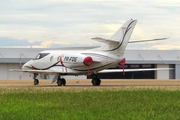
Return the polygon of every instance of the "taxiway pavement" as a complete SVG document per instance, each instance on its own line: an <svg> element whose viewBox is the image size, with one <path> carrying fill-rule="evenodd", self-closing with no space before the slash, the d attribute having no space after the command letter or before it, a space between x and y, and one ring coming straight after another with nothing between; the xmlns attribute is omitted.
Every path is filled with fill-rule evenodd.
<svg viewBox="0 0 180 120"><path fill-rule="evenodd" d="M66 80L66 86L57 86L57 83L50 84L50 81L52 80L39 80L39 85L33 85L33 80L0 80L0 88L8 87L9 88L20 88L25 87L25 88L29 87L38 88L48 88L69 89L73 88L78 89L78 88L83 89L92 89L90 88L97 89L122 89L142 88L154 88L158 89L161 88L171 90L180 90L180 80L164 80L146 79L141 80L137 79L102 79L101 85L99 86L92 86L91 79L68 79L70 80Z"/></svg>

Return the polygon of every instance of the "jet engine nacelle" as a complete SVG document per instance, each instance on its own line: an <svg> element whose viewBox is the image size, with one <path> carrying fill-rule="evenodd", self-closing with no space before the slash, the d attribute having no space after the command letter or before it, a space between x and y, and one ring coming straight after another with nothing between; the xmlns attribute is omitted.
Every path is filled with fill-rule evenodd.
<svg viewBox="0 0 180 120"><path fill-rule="evenodd" d="M70 53L66 53L62 54L62 56L60 57L60 61L63 66L72 68L76 68L85 66L89 66L91 65L93 61L91 57L90 56L82 55L84 54Z"/></svg>

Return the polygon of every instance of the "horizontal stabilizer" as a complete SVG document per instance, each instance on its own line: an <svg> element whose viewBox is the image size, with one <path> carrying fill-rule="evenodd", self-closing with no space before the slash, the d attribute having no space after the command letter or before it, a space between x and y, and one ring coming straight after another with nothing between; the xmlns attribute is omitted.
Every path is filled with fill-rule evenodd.
<svg viewBox="0 0 180 120"><path fill-rule="evenodd" d="M151 71L164 70L172 70L175 68L151 68L149 69L124 69L124 72L130 72L143 71ZM105 70L100 71L97 73L112 73L119 72L123 72L123 69L107 69Z"/></svg>
<svg viewBox="0 0 180 120"><path fill-rule="evenodd" d="M133 40L128 42L128 43L132 43L143 42L156 41L161 40L165 40L170 38L157 38L155 39L143 40Z"/></svg>
<svg viewBox="0 0 180 120"><path fill-rule="evenodd" d="M101 42L108 44L113 43L117 43L118 45L119 41L112 40L98 37L94 37L96 38L91 38L91 39L96 41ZM139 40L132 40L127 43L131 43L144 42L148 42L152 41L165 40L170 38L155 38L157 39L153 39Z"/></svg>
<svg viewBox="0 0 180 120"><path fill-rule="evenodd" d="M98 37L94 37L96 38L90 38L93 40L100 42L107 43L105 44L115 43L119 44L119 41L112 40Z"/></svg>

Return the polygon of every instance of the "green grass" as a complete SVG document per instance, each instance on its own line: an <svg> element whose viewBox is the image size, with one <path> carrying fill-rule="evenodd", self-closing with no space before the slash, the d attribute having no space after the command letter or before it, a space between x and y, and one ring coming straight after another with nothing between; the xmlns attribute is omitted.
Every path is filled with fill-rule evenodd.
<svg viewBox="0 0 180 120"><path fill-rule="evenodd" d="M153 119L151 120L158 119L156 120L164 119L169 120L176 119L180 119L180 90L175 91L159 90L144 90L146 89L126 91L128 90L110 91L111 90L99 91L95 90L91 91L73 92L73 90L65 92L61 91L63 90L57 91L58 90L49 92L48 90L43 90L39 89L34 91L33 89L21 90L15 90L15 92L7 92L3 93L3 89L0 90L1 94L0 95L0 120L12 120L14 119L21 120L52 119L82 120L86 119L95 120L99 119L103 120L132 119Z"/></svg>

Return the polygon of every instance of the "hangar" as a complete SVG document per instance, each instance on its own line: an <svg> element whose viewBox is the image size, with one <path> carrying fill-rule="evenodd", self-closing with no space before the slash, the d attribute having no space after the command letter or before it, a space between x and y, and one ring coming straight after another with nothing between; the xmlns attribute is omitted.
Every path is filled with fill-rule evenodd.
<svg viewBox="0 0 180 120"><path fill-rule="evenodd" d="M109 73L99 74L100 79L110 79L108 78L115 79L180 79L180 73L179 75L180 69L180 50L126 50L124 56L126 59L125 69L151 68L174 68L174 70L153 71L131 72L126 72L124 76L122 73ZM1 75L0 80L17 79L33 79L31 78L33 77L28 74L24 73L13 72L9 72L9 69L19 69L26 62L34 58L41 51L45 50L49 50L51 49L43 48L0 48L0 73ZM40 74L37 79L48 79L52 77L53 76ZM91 78L91 76L87 77L88 76L80 76L78 79L81 79ZM117 66L108 69L122 69L122 66ZM73 79L73 78L77 79L75 76L67 76L66 79ZM61 48L64 49L68 49L66 48Z"/></svg>

